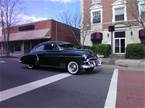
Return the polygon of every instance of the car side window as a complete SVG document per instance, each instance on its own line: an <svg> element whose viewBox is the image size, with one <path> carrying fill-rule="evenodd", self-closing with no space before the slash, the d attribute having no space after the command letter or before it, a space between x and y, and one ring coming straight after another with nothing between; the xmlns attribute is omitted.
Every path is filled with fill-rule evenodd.
<svg viewBox="0 0 145 108"><path fill-rule="evenodd" d="M44 49L44 45L42 45L38 47L34 50L37 51L43 51Z"/></svg>
<svg viewBox="0 0 145 108"><path fill-rule="evenodd" d="M52 43L53 44L47 44L44 46L44 50L58 50L58 49L57 45L56 45Z"/></svg>

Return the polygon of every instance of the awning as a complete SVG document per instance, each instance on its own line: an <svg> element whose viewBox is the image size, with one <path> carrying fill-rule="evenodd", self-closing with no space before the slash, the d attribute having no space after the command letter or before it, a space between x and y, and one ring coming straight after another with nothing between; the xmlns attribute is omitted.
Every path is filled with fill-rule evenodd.
<svg viewBox="0 0 145 108"><path fill-rule="evenodd" d="M145 38L145 29L141 29L140 31L139 29L139 38L142 38L140 39Z"/></svg>
<svg viewBox="0 0 145 108"><path fill-rule="evenodd" d="M96 33L92 33L91 36L91 41L101 41L102 39L103 34L100 32L94 32Z"/></svg>
<svg viewBox="0 0 145 108"><path fill-rule="evenodd" d="M14 41L29 40L44 39L48 39L52 37L49 36L50 33L50 29L41 29L39 30L26 31L22 31L15 33L11 33L10 36L9 41ZM0 41L4 41L4 36L0 36Z"/></svg>

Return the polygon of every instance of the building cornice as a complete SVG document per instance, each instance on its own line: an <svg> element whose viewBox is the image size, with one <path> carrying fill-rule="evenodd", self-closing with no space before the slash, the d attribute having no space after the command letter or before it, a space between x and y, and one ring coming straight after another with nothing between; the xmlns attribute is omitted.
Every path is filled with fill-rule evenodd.
<svg viewBox="0 0 145 108"><path fill-rule="evenodd" d="M127 1L125 0L118 0L114 2L113 2L112 6L114 6L123 5L127 3Z"/></svg>

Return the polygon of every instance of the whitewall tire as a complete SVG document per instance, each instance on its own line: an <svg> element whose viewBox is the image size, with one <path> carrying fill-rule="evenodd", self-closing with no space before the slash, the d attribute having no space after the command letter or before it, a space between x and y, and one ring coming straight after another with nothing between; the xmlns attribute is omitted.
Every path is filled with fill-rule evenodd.
<svg viewBox="0 0 145 108"><path fill-rule="evenodd" d="M67 68L67 69L69 73L75 75L73 74L78 74L79 70L79 66L77 62L73 61L72 61L68 63Z"/></svg>
<svg viewBox="0 0 145 108"><path fill-rule="evenodd" d="M32 65L27 64L26 66L28 69L32 69L36 66Z"/></svg>

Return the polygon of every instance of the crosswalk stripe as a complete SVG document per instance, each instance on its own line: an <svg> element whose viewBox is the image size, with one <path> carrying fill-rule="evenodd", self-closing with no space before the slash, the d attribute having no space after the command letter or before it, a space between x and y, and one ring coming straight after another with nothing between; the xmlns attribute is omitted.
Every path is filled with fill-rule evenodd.
<svg viewBox="0 0 145 108"><path fill-rule="evenodd" d="M113 73L112 79L110 85L108 93L105 104L104 108L115 108L116 104L117 88L118 74L118 69L115 69Z"/></svg>
<svg viewBox="0 0 145 108"><path fill-rule="evenodd" d="M0 92L0 102L1 102L14 97L25 93L36 89L47 85L60 80L68 77L72 75L67 73L62 73L60 74L59 74L49 77L39 80L25 84L17 87L5 90Z"/></svg>
<svg viewBox="0 0 145 108"><path fill-rule="evenodd" d="M6 61L0 60L0 63L6 63Z"/></svg>

